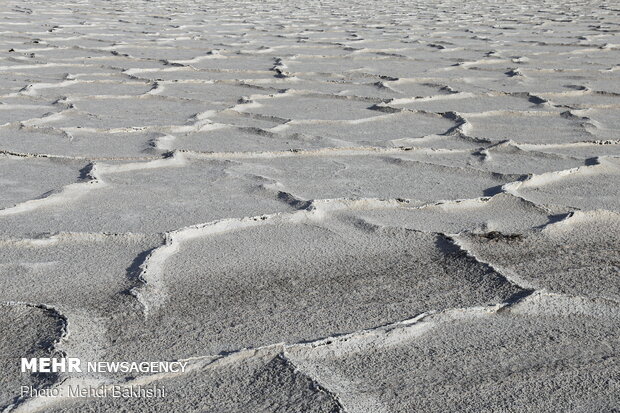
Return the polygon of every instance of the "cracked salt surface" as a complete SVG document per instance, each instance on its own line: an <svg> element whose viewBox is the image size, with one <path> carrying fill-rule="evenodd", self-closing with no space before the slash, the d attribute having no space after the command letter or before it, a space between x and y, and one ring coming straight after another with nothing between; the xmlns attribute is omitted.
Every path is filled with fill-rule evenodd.
<svg viewBox="0 0 620 413"><path fill-rule="evenodd" d="M372 412L449 411L613 412L620 404L618 311L620 134L618 10L610 1L481 1L469 8L450 0L431 2L218 2L96 0L89 2L8 2L0 12L0 332L0 408L5 412ZM88 360L185 360L186 372L127 375L108 373L20 374L19 358L63 355ZM21 385L63 390L73 386L165 386L168 395L158 399L92 399L20 396Z"/></svg>

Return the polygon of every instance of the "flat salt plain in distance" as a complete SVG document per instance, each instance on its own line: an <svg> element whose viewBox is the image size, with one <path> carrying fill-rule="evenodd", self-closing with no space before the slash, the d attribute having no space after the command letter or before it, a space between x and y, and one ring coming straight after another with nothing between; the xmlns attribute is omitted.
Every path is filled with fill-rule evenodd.
<svg viewBox="0 0 620 413"><path fill-rule="evenodd" d="M140 1L10 2L0 10L0 407L4 412L348 412L611 412L620 408L620 268L620 124L620 8L612 1L521 1L359 2ZM19 372L20 358L63 356L89 361L185 361L189 367L181 374L82 373L32 374ZM167 390L164 398L77 398L20 396L20 386L63 390L73 386L160 386Z"/></svg>

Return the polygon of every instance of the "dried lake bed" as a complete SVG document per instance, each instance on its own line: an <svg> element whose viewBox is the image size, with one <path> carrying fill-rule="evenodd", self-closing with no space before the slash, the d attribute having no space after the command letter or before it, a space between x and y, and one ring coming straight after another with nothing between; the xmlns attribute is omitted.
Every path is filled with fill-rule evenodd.
<svg viewBox="0 0 620 413"><path fill-rule="evenodd" d="M405 1L125 1L8 1L0 9L0 406L4 412L302 412L331 413L446 412L613 412L620 407L620 7L613 1ZM183 370L77 369L22 371L20 361L55 359L97 363L180 364ZM134 389L155 390L154 397Z"/></svg>

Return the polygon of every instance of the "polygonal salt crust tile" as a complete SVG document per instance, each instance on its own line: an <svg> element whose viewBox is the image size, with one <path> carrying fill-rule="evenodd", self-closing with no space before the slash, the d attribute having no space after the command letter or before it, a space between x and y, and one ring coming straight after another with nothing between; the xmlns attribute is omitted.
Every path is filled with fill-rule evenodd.
<svg viewBox="0 0 620 413"><path fill-rule="evenodd" d="M381 115L366 119L349 121L327 121L304 123L291 122L278 130L288 134L297 133L342 141L341 146L351 145L384 146L401 146L399 142L391 141L410 139L415 146L415 138L436 134L443 134L457 126L457 122L438 115L405 111L397 113Z"/></svg>
<svg viewBox="0 0 620 413"><path fill-rule="evenodd" d="M403 150L407 150L407 148L413 148L410 150L426 150L429 152L435 151L438 153L442 150L448 150L463 153L467 152L474 156L478 157L477 153L481 151L480 143L463 136L457 134L447 133L449 134L435 135L429 135L422 138L408 138L392 141L393 145L397 147L402 147ZM440 162L432 161L431 163L442 163Z"/></svg>
<svg viewBox="0 0 620 413"><path fill-rule="evenodd" d="M146 388L156 387L165 390L165 397L153 398L108 398L85 400L76 400L56 409L47 410L56 413L139 411L184 411L188 412L201 411L225 411L231 413L263 412L314 413L337 413L342 412L341 406L336 398L286 359L273 353L266 352L249 358L242 358L233 362L215 362L202 370L193 372L177 377L173 377L147 384Z"/></svg>
<svg viewBox="0 0 620 413"><path fill-rule="evenodd" d="M264 71L257 70L237 71L198 70L186 67L167 67L162 69L130 69L130 73L137 78L155 81L163 81L167 82L180 81L189 81L193 80L206 82L220 80L225 81L246 80L250 83L254 80L270 82L274 77L275 72L266 70Z"/></svg>
<svg viewBox="0 0 620 413"><path fill-rule="evenodd" d="M130 294L131 289L141 284L137 278L138 267L148 252L162 244L164 238L158 235L148 236L136 234L62 234L51 237L2 241L0 268L1 300L7 302L43 303L58 310L68 321L69 337L63 340L61 349L71 357L81 357L85 362L101 360L110 344L110 337L128 315L142 315L142 307L136 298Z"/></svg>
<svg viewBox="0 0 620 413"><path fill-rule="evenodd" d="M389 106L401 107L409 109L440 113L448 112L473 113L501 110L517 111L536 110L540 110L544 108L532 101L530 97L525 94L521 96L494 94L487 94L473 95L466 93L461 94L453 94L443 95L433 98L409 101L405 98L402 102L398 100L389 103Z"/></svg>
<svg viewBox="0 0 620 413"><path fill-rule="evenodd" d="M192 49L188 49L172 46L166 46L150 44L146 44L140 45L132 42L132 45L118 45L114 46L114 50L122 55L128 55L133 58L139 58L170 61L185 60L190 60L197 57L201 57L205 55L205 50Z"/></svg>
<svg viewBox="0 0 620 413"><path fill-rule="evenodd" d="M443 84L435 83L431 80L427 81L418 81L405 79L401 79L396 81L384 82L388 87L398 92L403 97L410 97L408 98L442 95L446 95L450 94L450 89L447 88L447 84Z"/></svg>
<svg viewBox="0 0 620 413"><path fill-rule="evenodd" d="M20 395L22 386L33 387L37 389L50 385L54 380L54 376L45 374L33 375L20 372L21 358L50 357L51 349L56 341L62 336L64 327L64 320L52 311L29 304L15 303L0 305L0 327L3 337L0 341L0 407L5 408L9 405L16 402Z"/></svg>
<svg viewBox="0 0 620 413"><path fill-rule="evenodd" d="M5 110L12 106L17 108L21 107L34 106L42 106L49 105L50 113L56 112L65 107L62 103L55 100L43 98L37 96L33 96L18 94L12 94L14 95L0 97L0 105L5 105Z"/></svg>
<svg viewBox="0 0 620 413"><path fill-rule="evenodd" d="M175 46L183 49L184 51L192 49L200 51L199 55L204 55L210 51L214 44L209 37L211 35L204 35L210 32L209 28L197 26L195 26L191 36L181 36L177 35L185 32L190 34L190 28L186 27L177 27L156 41L163 47ZM256 51L260 54L267 48L260 45L261 49ZM157 26L157 22L152 22Z"/></svg>
<svg viewBox="0 0 620 413"><path fill-rule="evenodd" d="M535 176L514 187L521 196L540 204L557 205L578 209L588 210L605 209L613 211L620 211L620 158L604 157L597 160L598 164L580 168L575 170L561 171Z"/></svg>
<svg viewBox="0 0 620 413"><path fill-rule="evenodd" d="M121 67L125 69L144 69L148 68L153 69L160 69L168 67L172 65L172 62L165 59L151 58L144 58L131 56L131 54L126 54L121 51L112 51L108 56L94 57L88 60L94 63L99 63L105 66L109 66L117 68ZM149 47L145 46L144 49L148 52ZM136 42L132 42L132 44L139 43L140 39ZM152 44L148 46L156 46Z"/></svg>
<svg viewBox="0 0 620 413"><path fill-rule="evenodd" d="M501 193L490 198L467 200L428 205L417 205L413 202L400 208L381 208L350 212L344 212L340 214L357 217L372 225L407 228L424 231L440 232L450 234L456 234L464 231L483 232L497 231L507 233L519 233L546 224L554 217L550 217L550 213L525 200L505 193Z"/></svg>
<svg viewBox="0 0 620 413"><path fill-rule="evenodd" d="M54 82L65 79L68 74L75 74L73 73L85 74L100 73L103 69L99 63L93 61L86 64L72 63L62 63L40 64L21 65L15 69L6 69L9 71L14 71L21 75L26 74L30 84L44 83L49 82Z"/></svg>
<svg viewBox="0 0 620 413"><path fill-rule="evenodd" d="M6 125L11 123L16 124L19 122L41 118L47 115L59 112L62 108L51 104L31 103L27 103L0 103L0 126Z"/></svg>
<svg viewBox="0 0 620 413"><path fill-rule="evenodd" d="M172 148L200 152L257 152L284 151L296 149L307 149L305 150L337 146L332 140L319 137L306 136L290 133L277 133L254 127L239 127L222 125L216 129L202 131L179 136L168 145Z"/></svg>
<svg viewBox="0 0 620 413"><path fill-rule="evenodd" d="M515 62L510 59L492 56L484 57L480 59L466 60L453 64L457 67L461 67L471 71L480 71L495 74L504 74L514 68ZM448 60L441 59L447 64Z"/></svg>
<svg viewBox="0 0 620 413"><path fill-rule="evenodd" d="M434 164L431 156L426 162L411 161L400 159L396 156L367 154L362 156L294 156L270 159L267 163L263 160L244 160L244 164L237 167L241 171L246 171L280 183L281 189L306 199L349 198L380 198L384 199L403 198L430 201L473 198L496 192L498 186L517 179L521 175L501 175L470 168L452 167Z"/></svg>
<svg viewBox="0 0 620 413"><path fill-rule="evenodd" d="M127 81L126 79L117 81L112 80L90 81L86 81L78 80L73 82L69 82L61 86L55 87L46 87L35 91L36 95L51 99L65 97L69 99L83 97L92 98L96 98L100 96L132 96L143 95L153 88L153 85L143 81Z"/></svg>
<svg viewBox="0 0 620 413"><path fill-rule="evenodd" d="M194 116L209 110L223 109L225 105L177 99L168 99L156 96L147 96L143 97L137 97L117 98L113 97L94 99L82 98L74 100L75 109L68 111L52 121L44 122L46 126L61 127L76 127L108 129L152 127L161 127L190 124L194 122Z"/></svg>
<svg viewBox="0 0 620 413"><path fill-rule="evenodd" d="M0 78L0 95L6 95L18 92L29 84L30 84L30 80L27 75L22 74L8 73L2 70L2 78Z"/></svg>
<svg viewBox="0 0 620 413"><path fill-rule="evenodd" d="M602 47L595 43L583 44L580 47L573 47L572 50L568 50L558 53L555 51L549 51L545 53L539 53L531 57L528 63L538 68L545 69L556 69L559 67L569 67L573 70L577 70L585 72L595 72L599 71L604 72L610 69L611 58L614 52L612 48L603 46ZM574 38L564 38L570 42L574 42Z"/></svg>
<svg viewBox="0 0 620 413"><path fill-rule="evenodd" d="M2 301L9 301L43 303L68 309L85 309L104 312L113 310L114 302L137 301L130 297L122 298L122 293L139 283L130 272L137 257L144 252L160 246L163 240L161 235L65 233L52 236L27 239L3 239L2 244L2 263L0 267L2 288Z"/></svg>
<svg viewBox="0 0 620 413"><path fill-rule="evenodd" d="M541 144L562 144L593 140L593 136L585 127L587 120L567 113L539 112L535 113L517 112L505 112L501 112L477 115L469 114L465 117L471 126L466 132L471 136L487 139L496 142L509 139L518 143Z"/></svg>
<svg viewBox="0 0 620 413"><path fill-rule="evenodd" d="M298 93L304 92L309 93L329 94L339 96L346 96L366 98L378 101L385 100L393 98L402 97L400 93L383 86L382 84L372 79L319 79L308 79L297 77L293 78L277 79L278 80L270 83L262 82L256 82L257 85L264 86L278 87Z"/></svg>
<svg viewBox="0 0 620 413"><path fill-rule="evenodd" d="M42 59L46 61L63 62L63 61L73 63L82 58L98 56L109 56L110 52L103 50L98 50L91 48L87 49L75 48L50 47L45 49L40 49L33 51L34 55L33 57L37 59ZM25 50L28 54L31 51ZM17 49L15 50L18 52L21 50Z"/></svg>
<svg viewBox="0 0 620 413"><path fill-rule="evenodd" d="M6 127L0 129L1 146L3 150L20 153L41 154L60 156L66 156L94 158L119 157L147 157L154 152L152 141L165 134L141 131L125 131L116 133L108 132L101 132L78 128L69 128L62 131L58 129L25 127L26 128L12 128Z"/></svg>
<svg viewBox="0 0 620 413"><path fill-rule="evenodd" d="M233 110L225 110L214 113L210 113L207 119L217 124L231 125L241 127L250 127L264 129L269 129L287 122L285 119L279 119L268 116L253 115L251 114L243 113Z"/></svg>
<svg viewBox="0 0 620 413"><path fill-rule="evenodd" d="M492 83L480 85L473 82L471 78L449 77L442 77L435 74L427 74L422 77L400 78L399 80L387 82L387 85L396 89L406 92L404 97L412 98L416 97L421 98L425 97L436 96L440 99L444 98L448 95L454 94L459 92L466 93L471 93L479 95L485 95L491 93L499 94L504 93L523 92L523 90L512 91L507 91L500 87L500 89L493 87ZM481 79L482 84L487 80L494 82L496 80L488 78ZM417 84L428 85L420 89Z"/></svg>
<svg viewBox="0 0 620 413"><path fill-rule="evenodd" d="M526 151L519 148L510 143L506 143L492 146L487 149L477 148L478 149L444 151L434 150L413 150L404 152L392 156L397 159L424 162L453 167L470 168L501 174L516 174L525 175L534 173L538 174L568 169L582 166L587 163L582 159L547 153L542 153L535 151ZM417 140L410 140L411 144L415 145Z"/></svg>
<svg viewBox="0 0 620 413"><path fill-rule="evenodd" d="M283 58L283 63L287 66L283 69L288 73L302 76L305 74L313 73L340 74L359 71L368 70L368 64L373 61L369 59L336 58L328 57L323 58L319 57L300 57L298 58Z"/></svg>
<svg viewBox="0 0 620 413"><path fill-rule="evenodd" d="M273 182L262 178L235 173L231 168L235 164L224 161L193 161L185 163L175 158L151 163L128 164L120 163L113 167L101 166L98 170L103 183L91 184L86 183L76 191L75 196L61 204L45 205L30 212L0 217L2 232L10 235L33 234L62 231L77 232L161 232L225 218L251 216L291 210L291 206L278 198L277 190L270 190L264 186Z"/></svg>
<svg viewBox="0 0 620 413"><path fill-rule="evenodd" d="M577 112L579 115L588 118L591 124L588 128L589 132L598 139L603 140L611 140L620 141L620 116L618 116L620 112L620 108L600 108L595 109L591 109Z"/></svg>
<svg viewBox="0 0 620 413"><path fill-rule="evenodd" d="M265 55L264 56L256 55L257 56L237 54L238 55L229 54L223 55L212 55L197 59L196 61L186 62L196 69L202 70L206 69L211 70L219 70L226 71L230 70L237 71L243 70L244 71L268 71L275 65L275 59L273 56Z"/></svg>
<svg viewBox="0 0 620 413"><path fill-rule="evenodd" d="M521 91L527 90L534 94L549 93L571 93L588 83L591 79L595 79L602 74L594 72L590 74L580 71L544 70L524 67L518 69L522 76L515 76L513 79L517 80Z"/></svg>
<svg viewBox="0 0 620 413"><path fill-rule="evenodd" d="M596 75L584 82L584 86L587 86L589 89L597 91L604 91L609 93L613 93L620 94L620 76L617 71L610 71L608 72L602 72L596 73Z"/></svg>
<svg viewBox="0 0 620 413"><path fill-rule="evenodd" d="M237 110L248 113L294 120L348 120L368 118L383 114L379 111L369 110L373 103L368 102L336 97L327 95L323 96L306 96L283 94L268 98L257 100L246 107L242 106L237 107Z"/></svg>
<svg viewBox="0 0 620 413"><path fill-rule="evenodd" d="M364 69L358 70L361 72L389 78L403 78L419 76L427 77L432 75L437 70L443 69L437 62L419 60L397 59L390 57L385 57L381 59L373 60L365 65ZM452 64L445 62L446 67Z"/></svg>
<svg viewBox="0 0 620 413"><path fill-rule="evenodd" d="M616 213L604 211L594 211L586 213L578 212L573 216L557 223L547 226L543 231L532 231L516 237L499 234L488 234L465 236L461 240L465 247L482 260L518 276L538 288L544 288L550 291L574 295L584 295L590 297L601 297L617 301L620 299L618 260L620 256L620 239L618 235L620 227L620 216Z"/></svg>
<svg viewBox="0 0 620 413"><path fill-rule="evenodd" d="M88 73L71 73L70 77L80 82L88 82L101 83L108 82L116 84L122 84L127 81L130 84L136 84L143 83L141 84L151 83L144 79L134 79L132 75L130 79L128 76L130 74L124 72L119 68L101 68L100 72Z"/></svg>
<svg viewBox="0 0 620 413"><path fill-rule="evenodd" d="M456 90L465 92L482 93L527 93L534 95L541 90L545 90L545 87L528 87L523 76L517 76L509 77L506 73L482 71L469 70L470 73L464 73L461 77L438 79L436 81L446 82ZM441 77L442 72L436 72L435 76Z"/></svg>
<svg viewBox="0 0 620 413"><path fill-rule="evenodd" d="M119 330L108 356L120 358L183 358L275 343L305 341L382 325L411 317L425 311L501 302L522 291L498 274L471 258L442 235L397 228L375 228L347 222L311 219L297 223L262 221L257 226L215 234L209 234L179 241L179 250L168 256L160 273L144 276L148 286L139 294L148 311L148 319L125 320L132 327Z"/></svg>
<svg viewBox="0 0 620 413"><path fill-rule="evenodd" d="M83 49L83 53L88 56L89 49L95 50L94 55L101 55L102 50L104 55L109 55L111 50L103 50L115 45L116 41L108 35L103 34L100 38L90 38L83 34L69 37L49 37L40 32L38 43L40 45L52 46L60 48L69 48L74 47L78 49ZM47 57L46 61L55 61L54 55L51 53ZM91 13L90 16L91 21L96 21L97 17ZM47 37L48 41L42 39Z"/></svg>
<svg viewBox="0 0 620 413"><path fill-rule="evenodd" d="M315 45L299 43L294 42L290 44L286 44L285 42L281 42L282 44L272 46L276 53L281 52L304 58L309 56L326 57L324 56L333 57L342 57L351 53L351 51L346 49L344 46L332 45L321 45L319 44Z"/></svg>
<svg viewBox="0 0 620 413"><path fill-rule="evenodd" d="M537 151L542 153L557 154L555 155L574 157L572 158L588 159L600 156L609 156L620 157L620 142L617 143L612 141L598 141L593 141L574 144L561 144L543 145L521 144L519 145L522 149L530 151ZM588 129L593 133L594 133L591 128Z"/></svg>
<svg viewBox="0 0 620 413"><path fill-rule="evenodd" d="M157 95L178 98L198 100L216 104L222 104L230 107L235 106L242 97L246 97L255 94L267 94L273 91L266 91L260 88L246 85L240 85L217 83L219 84L207 83L175 82L166 82L160 84L161 91Z"/></svg>
<svg viewBox="0 0 620 413"><path fill-rule="evenodd" d="M473 87L483 87L487 92L492 91L499 92L503 91L502 86L506 84L510 84L510 79L501 71L496 71L469 69L464 66L455 66L450 62L444 62L438 66L438 62L428 61L422 64L419 71L411 70L407 71L406 61L401 64L400 76L394 74L390 77L395 77L399 79L427 79L431 78L436 82L443 83L455 81L469 84Z"/></svg>
<svg viewBox="0 0 620 413"><path fill-rule="evenodd" d="M572 91L574 92L561 93L541 94L540 96L548 100L554 104L572 108L579 108L586 109L593 106L613 106L617 116L618 111L620 111L620 95L615 93L611 93L604 91Z"/></svg>
<svg viewBox="0 0 620 413"><path fill-rule="evenodd" d="M505 174L511 173L530 174L539 174L547 172L563 170L581 166L584 164L582 159L566 155L560 155L543 153L536 151L525 151L516 147L511 144L504 144L494 146L485 151L480 168L482 169Z"/></svg>
<svg viewBox="0 0 620 413"><path fill-rule="evenodd" d="M61 191L64 186L81 181L81 169L86 166L86 162L82 161L59 160L40 158L26 158L3 155L0 158L0 191L2 195L0 202L0 210L10 208L23 202L46 197L54 193Z"/></svg>
<svg viewBox="0 0 620 413"><path fill-rule="evenodd" d="M495 313L478 309L454 311L427 318L418 323L389 332L370 335L359 334L346 341L338 341L314 347L308 346L288 350L286 354L297 366L332 392L338 394L345 410L354 413L381 411L397 412L424 411L456 411L469 412L492 411L520 412L563 411L610 411L619 403L616 378L620 372L616 359L620 346L620 339L617 327L618 307L600 301L594 302L585 299L538 295L505 310Z"/></svg>
<svg viewBox="0 0 620 413"><path fill-rule="evenodd" d="M454 64L484 60L488 53L488 49L476 47L480 45L470 45L474 47L469 49L469 45L465 45L461 44L457 45L442 45L439 43L432 43L419 49L403 49L395 51L397 54L406 56L410 58L418 58L422 55L425 60L434 60L448 62L454 62ZM440 49L440 53L436 52Z"/></svg>
<svg viewBox="0 0 620 413"><path fill-rule="evenodd" d="M372 99L376 101L385 101L394 98L402 97L403 95L397 91L385 87L379 82L363 83L365 79L361 79L355 83L347 81L339 87L335 94L338 96L345 96L358 97Z"/></svg>
<svg viewBox="0 0 620 413"><path fill-rule="evenodd" d="M580 50L576 48L565 52L560 55L556 53L549 53L544 55L533 57L529 63L537 68L552 70L567 67L584 72L590 72L595 78L597 72L604 72L609 70L613 65L614 55L614 51L608 48L606 49L592 45L595 47Z"/></svg>

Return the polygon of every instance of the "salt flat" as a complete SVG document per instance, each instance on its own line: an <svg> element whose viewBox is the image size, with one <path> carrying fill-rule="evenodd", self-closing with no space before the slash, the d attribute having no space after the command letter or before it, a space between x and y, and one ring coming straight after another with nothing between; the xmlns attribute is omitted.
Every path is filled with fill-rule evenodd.
<svg viewBox="0 0 620 413"><path fill-rule="evenodd" d="M611 412L620 409L620 202L620 9L614 1L444 1L204 2L194 0L35 2L8 0L0 11L0 367L0 408L5 412L367 412ZM73 357L88 361L183 361L185 371L157 373L82 372L20 373L22 357ZM129 389L140 385L166 388L165 398L69 397L75 386ZM20 393L21 388L58 391L58 397Z"/></svg>

